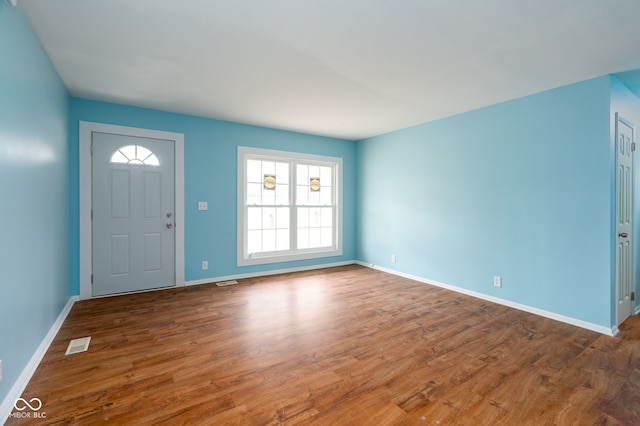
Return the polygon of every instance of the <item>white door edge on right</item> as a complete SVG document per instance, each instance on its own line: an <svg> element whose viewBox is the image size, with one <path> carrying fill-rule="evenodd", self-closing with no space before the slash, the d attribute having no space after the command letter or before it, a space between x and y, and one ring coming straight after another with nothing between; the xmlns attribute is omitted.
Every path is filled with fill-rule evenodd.
<svg viewBox="0 0 640 426"><path fill-rule="evenodd" d="M634 126L616 113L616 208L616 295L617 325L621 323L634 313L634 302L633 298L634 286L634 251L633 224L634 208L633 185L633 166Z"/></svg>

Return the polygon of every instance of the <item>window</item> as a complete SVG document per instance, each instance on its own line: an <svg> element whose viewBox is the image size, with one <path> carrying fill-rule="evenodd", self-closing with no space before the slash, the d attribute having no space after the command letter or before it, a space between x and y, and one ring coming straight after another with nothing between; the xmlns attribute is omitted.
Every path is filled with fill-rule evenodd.
<svg viewBox="0 0 640 426"><path fill-rule="evenodd" d="M341 173L342 160L338 158L288 152L238 147L238 266L342 255L341 226L342 218L340 198L341 190Z"/></svg>
<svg viewBox="0 0 640 426"><path fill-rule="evenodd" d="M119 148L111 156L110 163L115 164L147 165L148 166L159 166L159 161L156 155L148 149L143 146L137 145L130 145Z"/></svg>

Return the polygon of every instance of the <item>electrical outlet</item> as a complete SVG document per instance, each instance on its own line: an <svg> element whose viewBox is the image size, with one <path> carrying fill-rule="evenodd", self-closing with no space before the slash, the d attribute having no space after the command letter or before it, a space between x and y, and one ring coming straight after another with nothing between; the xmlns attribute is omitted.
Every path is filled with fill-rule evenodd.
<svg viewBox="0 0 640 426"><path fill-rule="evenodd" d="M203 211L209 210L208 209L208 202L204 201L200 201L199 203L198 201L198 210Z"/></svg>
<svg viewBox="0 0 640 426"><path fill-rule="evenodd" d="M392 263L396 263L396 255L391 255L391 259Z"/></svg>
<svg viewBox="0 0 640 426"><path fill-rule="evenodd" d="M208 270L208 261L202 261L202 270Z"/></svg>
<svg viewBox="0 0 640 426"><path fill-rule="evenodd" d="M494 276L494 287L502 287L502 278L499 276Z"/></svg>

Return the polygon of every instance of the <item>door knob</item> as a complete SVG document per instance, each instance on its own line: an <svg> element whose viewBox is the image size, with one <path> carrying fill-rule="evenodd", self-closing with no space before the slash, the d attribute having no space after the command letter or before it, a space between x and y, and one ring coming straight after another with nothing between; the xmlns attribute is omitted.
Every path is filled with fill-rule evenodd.
<svg viewBox="0 0 640 426"><path fill-rule="evenodd" d="M170 218L171 216L172 218L172 213L171 212L167 212L166 215L166 217Z"/></svg>
<svg viewBox="0 0 640 426"><path fill-rule="evenodd" d="M628 234L623 232L622 233L618 233L618 237L627 238L628 236Z"/></svg>
<svg viewBox="0 0 640 426"><path fill-rule="evenodd" d="M173 224L171 223L167 223L166 226L169 230L170 229L173 227Z"/></svg>

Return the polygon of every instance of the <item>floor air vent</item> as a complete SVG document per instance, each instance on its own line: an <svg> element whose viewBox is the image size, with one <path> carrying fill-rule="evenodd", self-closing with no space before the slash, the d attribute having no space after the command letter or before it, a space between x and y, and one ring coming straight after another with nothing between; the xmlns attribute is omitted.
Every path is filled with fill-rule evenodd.
<svg viewBox="0 0 640 426"><path fill-rule="evenodd" d="M82 338L71 340L64 355L69 355L83 352L87 351L90 343L91 337Z"/></svg>
<svg viewBox="0 0 640 426"><path fill-rule="evenodd" d="M216 283L217 286L226 286L238 284L239 283L235 280L227 280L229 281L224 281Z"/></svg>

